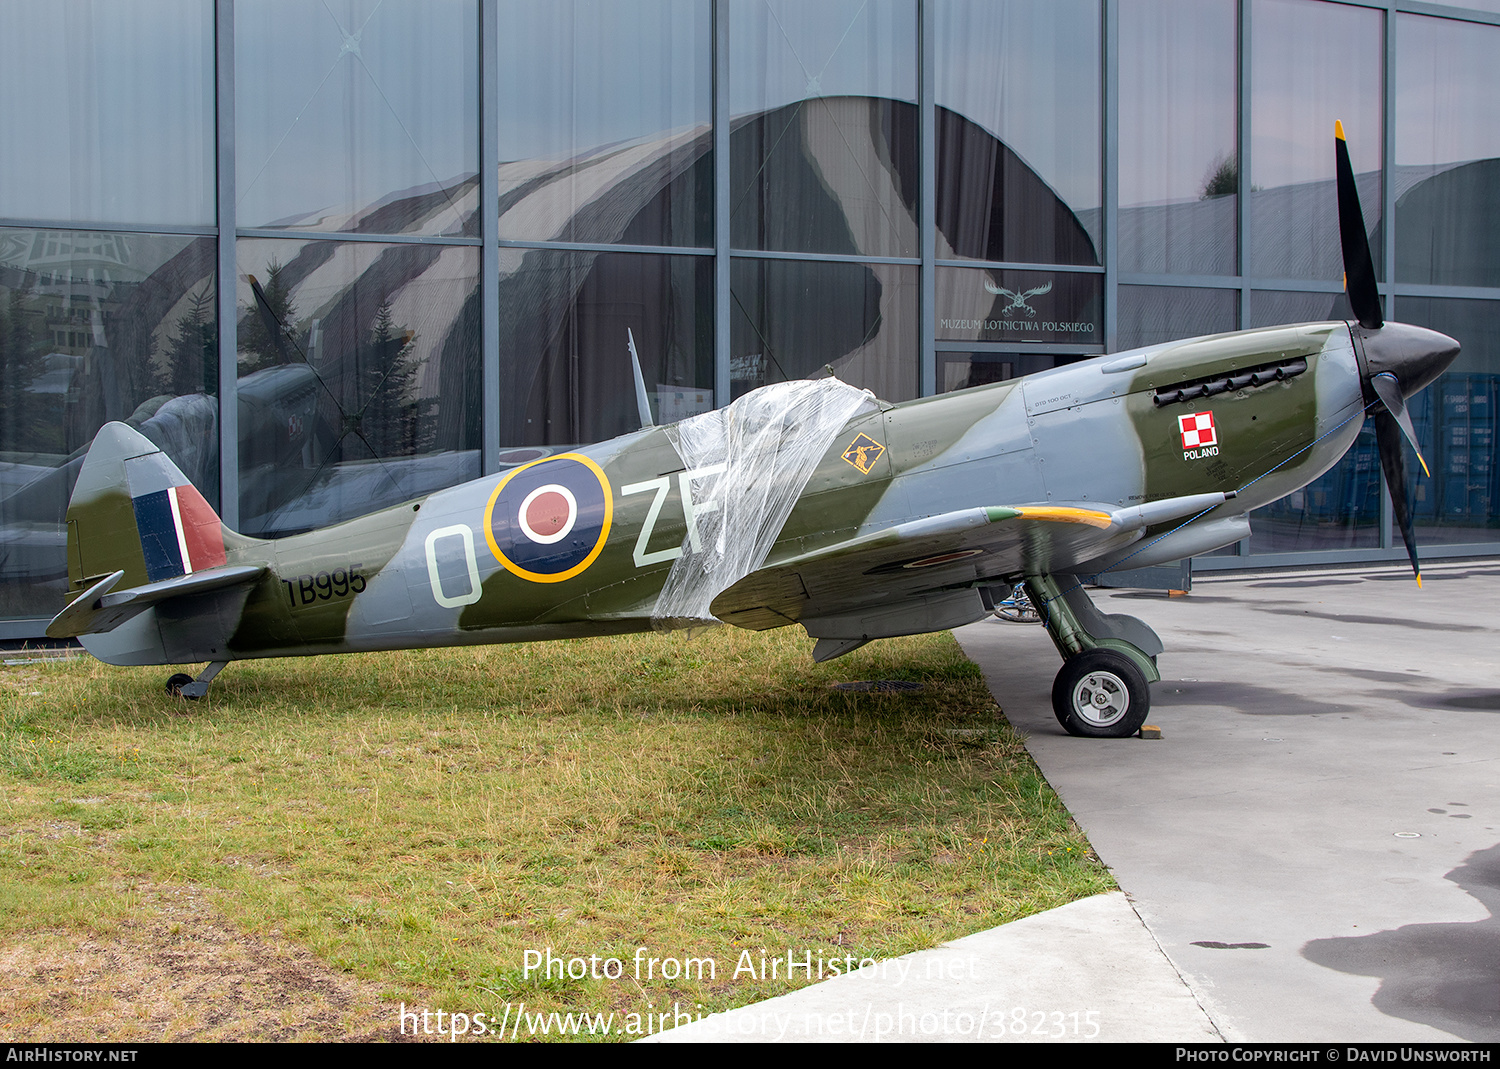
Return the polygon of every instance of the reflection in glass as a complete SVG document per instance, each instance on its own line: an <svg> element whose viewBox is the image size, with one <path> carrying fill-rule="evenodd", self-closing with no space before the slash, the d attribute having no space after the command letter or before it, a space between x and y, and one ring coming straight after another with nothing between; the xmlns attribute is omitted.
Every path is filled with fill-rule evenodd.
<svg viewBox="0 0 1500 1069"><path fill-rule="evenodd" d="M1250 550L1252 554L1378 547L1381 499L1384 494L1374 424L1367 420L1353 446L1337 464L1305 487L1265 507L1250 513L1251 529Z"/></svg>
<svg viewBox="0 0 1500 1069"><path fill-rule="evenodd" d="M1248 328L1334 320L1349 320L1354 317L1345 293L1278 291L1256 291L1251 293Z"/></svg>
<svg viewBox="0 0 1500 1069"><path fill-rule="evenodd" d="M501 446L561 445L604 440L639 428L640 422L628 344L633 335L655 423L671 422L713 408L713 258L705 256L505 249L501 251L500 306Z"/></svg>
<svg viewBox="0 0 1500 1069"><path fill-rule="evenodd" d="M244 533L272 536L321 526L406 500L478 476L480 377L479 249L465 246L245 239L238 242L240 512Z"/></svg>
<svg viewBox="0 0 1500 1069"><path fill-rule="evenodd" d="M1251 190L1249 194L1251 272L1262 277L1341 279L1343 270L1338 228L1334 146L1334 120L1343 121L1367 229L1375 235L1381 219L1383 11L1316 0L1252 0ZM1370 240L1378 274L1382 274L1382 244L1377 234Z"/></svg>
<svg viewBox="0 0 1500 1069"><path fill-rule="evenodd" d="M1119 147L1119 263L1121 270L1157 273L1236 274L1238 182L1237 140L1237 6L1234 0L1139 0L1120 8Z"/></svg>
<svg viewBox="0 0 1500 1069"><path fill-rule="evenodd" d="M1500 116L1493 104L1500 96L1500 68L1494 61L1500 46L1500 27L1403 14L1399 18L1396 111L1396 247L1398 280L1423 284L1500 286Z"/></svg>
<svg viewBox="0 0 1500 1069"><path fill-rule="evenodd" d="M842 380L893 402L914 398L917 391L917 268L903 265L737 259L732 262L731 386L734 397L769 383L818 376L826 365Z"/></svg>
<svg viewBox="0 0 1500 1069"><path fill-rule="evenodd" d="M1065 355L1048 353L989 351L939 351L936 355L938 392L943 393L980 386L1033 374L1087 358L1082 355Z"/></svg>
<svg viewBox="0 0 1500 1069"><path fill-rule="evenodd" d="M1046 4L1007 0L947 0L936 7L936 53L938 258L967 257L1016 262L1041 262L1095 265L1099 263L1101 186L1101 26L1098 0L1057 0Z"/></svg>
<svg viewBox="0 0 1500 1069"><path fill-rule="evenodd" d="M1356 442L1337 464L1309 485L1275 503L1251 513L1251 553L1375 547L1379 545L1380 495L1384 493L1373 423L1367 420ZM1353 318L1345 293L1253 291L1250 303L1250 327Z"/></svg>
<svg viewBox="0 0 1500 1069"><path fill-rule="evenodd" d="M1400 301L1400 320L1445 332L1462 344L1461 354L1445 375L1407 402L1424 456L1433 474L1431 479L1416 476L1413 506L1419 543L1464 543L1500 541L1500 470L1496 466L1495 413L1500 397L1500 305L1488 301L1403 297Z"/></svg>
<svg viewBox="0 0 1500 1069"><path fill-rule="evenodd" d="M730 7L731 241L735 248L890 256L917 256L916 204L919 145L916 108L917 18L913 0L844 0L804 5L784 0L745 0Z"/></svg>
<svg viewBox="0 0 1500 1069"><path fill-rule="evenodd" d="M149 4L124 4L111 0L53 0L47 3L7 3L0 22L0 190L0 217L141 225L210 225L215 221L213 4L207 0L162 0Z"/></svg>
<svg viewBox="0 0 1500 1069"><path fill-rule="evenodd" d="M938 267L936 277L936 335L938 339L973 341L1019 341L1087 345L1102 345L1103 276L1096 273L1054 272Z"/></svg>
<svg viewBox="0 0 1500 1069"><path fill-rule="evenodd" d="M1119 291L1119 347L1128 349L1238 329L1239 292L1235 290L1171 287L1120 286Z"/></svg>
<svg viewBox="0 0 1500 1069"><path fill-rule="evenodd" d="M135 234L0 229L0 548L0 617L43 617L62 610L67 584L65 512L85 451L103 422L122 419L165 450L212 504L218 502L218 434L215 249L212 239Z"/></svg>
<svg viewBox="0 0 1500 1069"><path fill-rule="evenodd" d="M700 246L712 246L711 13L707 0L647 0L625 4L610 0L513 0L501 6L499 69L502 106L499 110L501 237L506 239Z"/></svg>
<svg viewBox="0 0 1500 1069"><path fill-rule="evenodd" d="M235 9L236 114L235 143L238 226L377 233L477 234L478 188L478 11L474 0L337 0L311 5L298 0L236 0Z"/></svg>

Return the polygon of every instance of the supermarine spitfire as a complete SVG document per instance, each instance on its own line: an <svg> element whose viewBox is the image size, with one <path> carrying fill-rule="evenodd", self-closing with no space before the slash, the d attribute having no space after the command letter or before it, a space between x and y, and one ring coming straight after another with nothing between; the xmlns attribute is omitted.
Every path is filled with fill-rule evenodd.
<svg viewBox="0 0 1500 1069"><path fill-rule="evenodd" d="M566 638L723 622L755 630L802 624L823 661L876 639L945 629L981 619L1023 579L1064 661L1053 689L1054 712L1067 732L1100 738L1133 735L1145 719L1161 641L1142 621L1097 611L1082 584L1106 569L1160 564L1234 543L1250 535L1247 513L1305 485L1340 459L1372 411L1398 527L1418 568L1401 437L1416 443L1403 401L1435 379L1457 355L1458 343L1431 330L1383 322L1366 234L1341 129L1335 147L1347 295L1357 319L1245 331L1153 346L974 389L891 406L834 378L776 384L748 393L725 408L664 427L651 426L637 367L641 431L519 465L337 526L267 542L229 531L194 487L150 441L118 422L100 429L80 474L67 516L72 601L49 625L50 637L77 636L96 657L119 666L210 662L198 676L173 675L167 689L195 698L235 659Z"/></svg>

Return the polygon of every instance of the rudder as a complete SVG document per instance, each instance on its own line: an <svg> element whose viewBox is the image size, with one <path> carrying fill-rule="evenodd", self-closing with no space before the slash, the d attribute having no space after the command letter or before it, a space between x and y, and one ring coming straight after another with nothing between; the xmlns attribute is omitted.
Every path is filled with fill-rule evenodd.
<svg viewBox="0 0 1500 1069"><path fill-rule="evenodd" d="M134 587L226 564L226 538L234 538L199 491L152 441L123 423L110 422L99 430L82 467L67 511L69 579L74 592L118 570L124 571L121 587Z"/></svg>

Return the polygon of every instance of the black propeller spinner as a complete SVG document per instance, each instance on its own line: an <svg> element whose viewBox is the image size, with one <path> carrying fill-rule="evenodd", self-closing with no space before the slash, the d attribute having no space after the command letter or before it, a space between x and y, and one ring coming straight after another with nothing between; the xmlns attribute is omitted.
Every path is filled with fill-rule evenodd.
<svg viewBox="0 0 1500 1069"><path fill-rule="evenodd" d="M1361 367L1361 379L1367 406L1375 406L1373 414L1381 463L1393 506L1393 517L1400 530L1417 582L1421 584L1406 464L1401 444L1403 435L1416 453L1425 473L1431 476L1421 455L1405 400L1435 380L1457 357L1460 345L1450 337L1425 328L1383 321L1373 262L1342 124L1336 122L1336 171L1340 232L1347 296L1359 326L1350 326Z"/></svg>

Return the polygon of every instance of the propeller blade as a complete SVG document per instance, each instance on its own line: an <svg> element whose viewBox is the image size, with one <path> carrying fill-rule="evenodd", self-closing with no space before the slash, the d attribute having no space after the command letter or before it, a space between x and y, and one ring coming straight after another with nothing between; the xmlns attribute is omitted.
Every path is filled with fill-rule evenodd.
<svg viewBox="0 0 1500 1069"><path fill-rule="evenodd" d="M1371 386L1384 406L1395 419L1401 431L1417 456L1425 475L1430 478L1431 473L1420 452L1411 418L1405 406L1398 381L1394 375L1389 373L1383 373L1374 376L1371 380Z"/></svg>
<svg viewBox="0 0 1500 1069"><path fill-rule="evenodd" d="M1336 169L1339 221L1346 290L1353 313L1362 326L1368 329L1379 329L1384 322L1380 306L1373 261L1342 124L1336 120Z"/></svg>
<svg viewBox="0 0 1500 1069"><path fill-rule="evenodd" d="M1419 588L1421 584L1420 569L1414 531L1413 519L1409 503L1407 473L1402 447L1402 431L1395 417L1387 410L1377 409L1373 415L1380 458L1393 506L1393 517L1400 530Z"/></svg>

